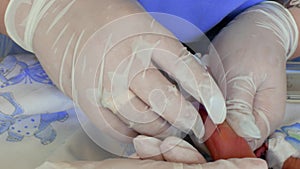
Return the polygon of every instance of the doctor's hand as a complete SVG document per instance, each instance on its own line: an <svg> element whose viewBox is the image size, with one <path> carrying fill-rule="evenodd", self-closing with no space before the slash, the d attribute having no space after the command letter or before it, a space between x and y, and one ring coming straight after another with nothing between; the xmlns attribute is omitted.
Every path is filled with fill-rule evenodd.
<svg viewBox="0 0 300 169"><path fill-rule="evenodd" d="M92 169L105 169L109 168L118 169L131 169L136 168L151 169L155 168L156 169L210 169L241 169L239 168L248 169L268 169L267 164L262 159L254 158L250 159L237 159L221 160L213 162L202 164L191 164L177 163L161 161L146 160L124 159L110 159L102 161L92 162L75 162L71 163L63 162L58 163L50 162L46 162L37 168L35 169L63 169L67 168L78 169L83 169L87 168Z"/></svg>
<svg viewBox="0 0 300 169"><path fill-rule="evenodd" d="M220 32L214 40L207 58L207 61L212 73L220 87L226 99L227 113L226 120L239 136L244 137L248 142L253 150L259 147L265 140L281 123L284 117L286 97L286 79L285 66L287 58L293 54L297 45L298 35L298 31L292 16L287 10L280 5L274 2L266 2L255 6L247 10L238 16L226 27Z"/></svg>
<svg viewBox="0 0 300 169"><path fill-rule="evenodd" d="M7 31L11 38L24 48L36 54L40 62L52 80L62 91L73 99L88 116L96 126L115 138L126 141L130 141L138 134L142 134L160 137L165 137L171 135L181 135L181 133L188 133L200 139L204 133L202 121L197 111L190 102L186 100L176 86L175 82L188 93L205 106L212 120L216 123L222 123L226 115L225 101L220 90L205 68L200 64L193 57L171 33L161 26L134 1L120 0L67 0L63 1L55 0L50 1L44 0L11 0L7 9L5 22ZM168 79L160 72L166 72L170 75Z"/></svg>
<svg viewBox="0 0 300 169"><path fill-rule="evenodd" d="M118 169L127 169L136 168L151 169L155 168L160 169L196 169L200 168L205 169L240 169L238 168L250 169L254 168L261 169L267 169L267 165L265 161L257 158L246 158L238 159L220 160L213 162L207 162L199 152L192 146L188 143L178 138L174 137L169 137L162 141L152 137L140 136L134 139L134 143L136 148L137 154L140 159L110 159L102 161L96 162L85 162L63 163L55 163L47 162L36 169L58 169L67 168L82 169L80 168L101 169L111 168Z"/></svg>

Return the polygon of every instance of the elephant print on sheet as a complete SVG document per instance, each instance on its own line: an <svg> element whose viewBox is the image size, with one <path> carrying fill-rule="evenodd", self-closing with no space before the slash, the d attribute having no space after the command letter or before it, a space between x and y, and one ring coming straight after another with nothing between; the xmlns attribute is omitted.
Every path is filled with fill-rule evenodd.
<svg viewBox="0 0 300 169"><path fill-rule="evenodd" d="M53 84L50 79L45 72L40 64L37 60L35 60L31 63L26 63L22 61L18 60L19 59L15 56L12 55L5 57L3 61L0 64L0 88L3 88L9 86L18 84L22 82L26 84L36 82L46 84Z"/></svg>
<svg viewBox="0 0 300 169"><path fill-rule="evenodd" d="M8 135L6 140L10 142L17 142L22 141L24 137L33 137L39 139L42 144L46 145L54 141L56 137L56 132L51 124L55 122L63 122L68 119L69 115L68 115L67 111L62 111L58 112L41 114L29 115L24 115L24 112L19 104L16 102L11 93L0 93L0 97L4 98L6 100L14 107L14 111L9 115L5 114L0 111L0 134L7 132Z"/></svg>

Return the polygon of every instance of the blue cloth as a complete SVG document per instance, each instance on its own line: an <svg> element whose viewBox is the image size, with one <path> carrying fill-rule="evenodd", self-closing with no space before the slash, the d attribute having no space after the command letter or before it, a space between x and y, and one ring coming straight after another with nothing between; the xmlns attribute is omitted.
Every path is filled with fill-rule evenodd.
<svg viewBox="0 0 300 169"><path fill-rule="evenodd" d="M167 20L166 16L150 13L154 18L168 29L178 37L181 41L185 42L190 41L194 41L196 36L197 37L201 35L213 27L217 24L228 15L233 16L250 7L265 0L138 0L140 4L144 7L146 11L151 12L156 12L169 14L177 16L187 21L180 21L179 19L175 19L170 16Z"/></svg>
<svg viewBox="0 0 300 169"><path fill-rule="evenodd" d="M2 58L7 56L8 55L19 54L24 53L28 53L15 43L8 37L4 35L0 34L0 59L2 56Z"/></svg>

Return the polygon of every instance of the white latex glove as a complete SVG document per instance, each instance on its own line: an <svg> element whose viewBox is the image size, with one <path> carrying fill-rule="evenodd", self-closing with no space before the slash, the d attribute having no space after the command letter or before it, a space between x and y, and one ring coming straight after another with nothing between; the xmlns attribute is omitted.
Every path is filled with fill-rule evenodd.
<svg viewBox="0 0 300 169"><path fill-rule="evenodd" d="M67 0L63 1L57 0L11 0L7 10L5 20L8 33L17 43L26 49L35 53L46 71L57 86L80 105L81 109L86 113L96 126L106 131L111 135L121 140L130 141L138 133L160 137L176 135L182 131L187 134L190 130L198 139L204 135L203 125L200 117L190 102L186 101L176 87L161 74L158 67L167 72L187 91L200 102L204 104L210 116L215 123L222 123L226 115L225 102L221 92L212 78L203 66L199 64L174 36L162 27L146 13L141 13L144 11L134 0Z"/></svg>
<svg viewBox="0 0 300 169"><path fill-rule="evenodd" d="M274 2L265 2L250 8L238 16L226 27L222 30L214 40L213 44L216 50L211 46L209 54L207 58L209 66L226 99L227 113L226 119L231 126L239 136L246 138L253 149L258 148L263 142L282 122L285 110L286 94L286 79L285 66L287 58L293 54L297 46L298 36L298 29L292 16L287 9Z"/></svg>
<svg viewBox="0 0 300 169"><path fill-rule="evenodd" d="M155 168L156 169L241 169L239 168L248 169L266 169L268 168L264 160L254 158L248 159L238 159L220 160L213 162L202 164L192 164L192 165L180 163L176 163L160 161L146 160L121 159L110 159L102 161L94 162L78 162L70 163L64 162L58 163L46 162L36 169L64 169L68 168L77 169L87 169L85 168L94 169L131 169L136 168L151 169Z"/></svg>
<svg viewBox="0 0 300 169"><path fill-rule="evenodd" d="M152 137L140 136L134 139L134 143L137 151L137 155L142 159L147 159L145 160L121 159L111 159L98 162L87 162L65 163L56 163L46 162L41 166L36 169L56 169L65 168L80 169L78 168L100 169L104 168L125 169L137 168L150 169L156 168L157 169L223 169L241 169L239 168L248 169L267 169L266 162L260 159L256 158L233 159L225 160L220 160L213 162L207 163L201 154L192 146L188 143L178 138L174 137L169 137L162 141L156 139Z"/></svg>
<svg viewBox="0 0 300 169"><path fill-rule="evenodd" d="M204 157L191 145L187 142L179 138L175 137L168 137L162 141L158 139L152 137L144 136L140 135L133 140L137 158L143 159L147 159L163 161L175 162L179 163L192 164L199 164L206 163L206 161Z"/></svg>

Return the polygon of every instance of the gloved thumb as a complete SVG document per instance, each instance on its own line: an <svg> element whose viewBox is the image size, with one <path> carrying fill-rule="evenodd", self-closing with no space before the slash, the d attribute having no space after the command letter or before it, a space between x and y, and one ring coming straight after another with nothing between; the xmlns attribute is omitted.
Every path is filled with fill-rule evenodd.
<svg viewBox="0 0 300 169"><path fill-rule="evenodd" d="M140 135L133 140L134 146L136 150L138 156L142 159L163 160L171 162L173 162L191 164L198 164L205 163L206 161L202 155L191 145L187 142L179 138L175 137L169 137L162 141L157 139L153 137L144 136Z"/></svg>

